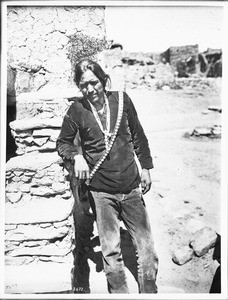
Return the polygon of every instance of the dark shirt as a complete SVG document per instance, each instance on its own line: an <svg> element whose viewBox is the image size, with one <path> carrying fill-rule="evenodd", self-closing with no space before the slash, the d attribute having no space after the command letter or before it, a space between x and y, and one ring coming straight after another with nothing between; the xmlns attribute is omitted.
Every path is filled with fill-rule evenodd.
<svg viewBox="0 0 228 300"><path fill-rule="evenodd" d="M137 113L131 100L128 95L124 92L124 101L123 114L117 135L111 150L107 157L95 174L91 180L90 185L92 189L110 192L122 192L129 191L137 187L140 183L140 178L137 165L134 156L135 152L142 168L149 169L153 168L153 164L147 139L138 118ZM66 161L74 163L74 156L79 153L79 149L74 144L75 137L78 131L81 139L82 153L91 171L96 163L105 152L105 146L104 135L99 126L94 116L89 103L85 98L80 98L73 103L68 110L64 118L60 134L57 141L57 149L60 156ZM111 118L110 125L111 132L113 132L118 114L118 92L107 92L106 94L109 102Z"/></svg>

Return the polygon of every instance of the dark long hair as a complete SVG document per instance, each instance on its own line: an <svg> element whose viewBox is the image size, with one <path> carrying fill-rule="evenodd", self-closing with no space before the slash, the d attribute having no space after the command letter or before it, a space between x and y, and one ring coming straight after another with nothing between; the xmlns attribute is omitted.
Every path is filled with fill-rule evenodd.
<svg viewBox="0 0 228 300"><path fill-rule="evenodd" d="M94 61L93 61L89 59L83 59L76 64L74 72L74 81L78 87L79 85L79 83L83 74L84 73L88 70L92 71L97 78L101 81L104 91L108 81L111 82L110 76L104 72L100 65Z"/></svg>

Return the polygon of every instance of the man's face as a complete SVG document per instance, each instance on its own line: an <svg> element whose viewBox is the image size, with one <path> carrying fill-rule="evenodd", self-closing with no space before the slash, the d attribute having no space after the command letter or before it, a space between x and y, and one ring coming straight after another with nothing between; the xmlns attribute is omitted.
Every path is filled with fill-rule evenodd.
<svg viewBox="0 0 228 300"><path fill-rule="evenodd" d="M104 90L101 82L95 75L91 70L88 70L84 73L83 74L79 83L79 88L85 98L91 102L93 104L97 104L95 103L100 102L103 100L103 96Z"/></svg>

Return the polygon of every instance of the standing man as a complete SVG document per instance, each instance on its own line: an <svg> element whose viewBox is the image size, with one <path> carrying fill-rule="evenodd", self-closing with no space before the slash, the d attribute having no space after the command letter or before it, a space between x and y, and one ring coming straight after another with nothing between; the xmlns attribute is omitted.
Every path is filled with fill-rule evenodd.
<svg viewBox="0 0 228 300"><path fill-rule="evenodd" d="M110 78L96 62L87 59L79 62L75 68L74 81L82 93L83 97L73 103L65 115L57 144L58 153L63 159L74 166L75 177L87 184L91 205L94 210L102 251L104 267L107 279L109 293L129 293L124 268L124 264L120 247L120 220L122 220L132 239L137 257L139 293L157 293L156 279L158 260L154 247L149 221L142 195L149 191L151 184L149 169L153 168L148 142L138 118L137 113L131 100L126 93L106 91L106 86ZM74 145L74 139L78 132L81 139L82 155ZM135 152L141 165L142 171L140 176L134 156Z"/></svg>

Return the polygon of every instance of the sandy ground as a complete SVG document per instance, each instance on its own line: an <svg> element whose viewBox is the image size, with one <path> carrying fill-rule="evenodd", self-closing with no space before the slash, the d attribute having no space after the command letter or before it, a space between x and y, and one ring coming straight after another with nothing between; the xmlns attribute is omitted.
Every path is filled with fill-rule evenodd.
<svg viewBox="0 0 228 300"><path fill-rule="evenodd" d="M216 124L220 124L221 114L217 112L208 110L209 105L221 105L219 92L208 90L187 90L151 91L143 89L127 90L136 107L140 119L149 140L155 167L151 172L153 184L152 188L144 197L149 214L154 238L159 258L159 268L157 282L159 293L208 293L217 264L212 259L213 249L201 258L196 257L185 265L179 266L173 263L171 253L178 245L187 243L193 233L204 226L208 226L220 234L220 152L221 140L205 138L199 140L186 138L182 136L187 132L191 133L196 126L208 126ZM103 294L108 292L104 272L96 272L95 264L89 259L90 271L90 286L92 294ZM138 293L137 285L130 271L126 269L129 285L130 293ZM99 246L93 251L100 251ZM216 82L220 85L220 78Z"/></svg>

